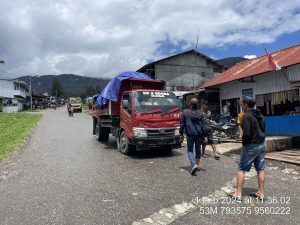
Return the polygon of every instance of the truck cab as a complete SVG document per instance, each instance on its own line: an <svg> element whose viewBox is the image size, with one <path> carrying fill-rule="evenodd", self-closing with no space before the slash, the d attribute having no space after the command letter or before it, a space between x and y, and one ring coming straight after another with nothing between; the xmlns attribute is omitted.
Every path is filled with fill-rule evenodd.
<svg viewBox="0 0 300 225"><path fill-rule="evenodd" d="M134 145L137 150L143 150L155 147L167 148L178 147L180 146L179 138L180 118L180 109L177 98L172 92L152 90L140 90L136 91L124 92L122 98L120 116L119 147L119 151L127 153Z"/></svg>
<svg viewBox="0 0 300 225"><path fill-rule="evenodd" d="M70 97L68 100L68 107L73 107L73 109L76 113L76 111L78 112L82 112L82 101L80 97Z"/></svg>

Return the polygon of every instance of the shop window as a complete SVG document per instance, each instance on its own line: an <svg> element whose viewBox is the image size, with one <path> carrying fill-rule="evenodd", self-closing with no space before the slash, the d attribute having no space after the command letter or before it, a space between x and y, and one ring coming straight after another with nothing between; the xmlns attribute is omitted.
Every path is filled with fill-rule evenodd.
<svg viewBox="0 0 300 225"><path fill-rule="evenodd" d="M300 114L299 105L300 107L299 100L299 90L297 89L293 89L295 90L290 90L286 91L271 93L270 94L256 95L256 104L257 108L259 108L264 115L289 115Z"/></svg>

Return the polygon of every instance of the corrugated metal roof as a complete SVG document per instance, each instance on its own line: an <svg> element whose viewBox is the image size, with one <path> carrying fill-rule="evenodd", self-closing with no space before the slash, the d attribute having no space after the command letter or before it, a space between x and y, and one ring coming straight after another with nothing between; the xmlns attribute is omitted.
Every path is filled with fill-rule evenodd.
<svg viewBox="0 0 300 225"><path fill-rule="evenodd" d="M266 55L252 59L247 60L237 64L234 66L208 81L201 88L206 88L236 80L267 72L272 71L272 67L270 65L267 55ZM270 53L278 64L282 67L286 67L292 65L300 63L300 44L295 46L294 46L271 53Z"/></svg>

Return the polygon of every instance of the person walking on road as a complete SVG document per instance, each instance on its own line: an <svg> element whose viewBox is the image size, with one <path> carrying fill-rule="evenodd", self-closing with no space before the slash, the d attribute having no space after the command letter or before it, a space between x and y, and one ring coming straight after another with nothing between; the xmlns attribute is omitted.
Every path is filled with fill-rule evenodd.
<svg viewBox="0 0 300 225"><path fill-rule="evenodd" d="M202 145L202 156L206 155L205 154L205 149L207 144L211 145L212 148L214 153L214 158L219 161L220 157L217 152L216 147L214 143L213 137L213 133L211 125L211 113L208 109L208 105L207 103L203 103L201 107L201 109L205 116L206 122L206 126L207 138L207 142L204 142Z"/></svg>
<svg viewBox="0 0 300 225"><path fill-rule="evenodd" d="M265 121L262 115L259 110L254 109L255 103L255 99L252 97L245 97L242 101L242 106L244 113L241 124L243 132L242 140L243 146L241 153L240 160L238 164L237 181L237 190L229 196L241 202L242 196L243 186L245 178L245 172L249 172L253 163L257 172L258 184L258 191L250 195L262 200L264 197L265 171L264 173L265 165L265 147L264 143L265 139Z"/></svg>
<svg viewBox="0 0 300 225"><path fill-rule="evenodd" d="M186 110L182 113L180 129L181 141L182 143L184 138L183 133L185 131L187 138L187 145L188 157L190 161L192 168L191 173L193 176L196 172L198 168L200 161L201 150L201 146L206 136L205 131L205 119L204 115L202 111L198 109L198 105L199 103L197 99L193 98L191 101L191 109ZM194 145L195 147L195 157L194 154Z"/></svg>

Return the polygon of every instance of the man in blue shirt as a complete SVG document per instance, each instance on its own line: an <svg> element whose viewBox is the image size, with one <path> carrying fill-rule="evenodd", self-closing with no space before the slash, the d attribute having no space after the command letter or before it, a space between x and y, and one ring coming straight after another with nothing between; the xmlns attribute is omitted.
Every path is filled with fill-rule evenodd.
<svg viewBox="0 0 300 225"><path fill-rule="evenodd" d="M200 149L206 136L205 127L205 117L202 111L198 109L199 101L195 98L194 97L191 101L191 109L189 109L183 112L181 118L181 124L180 129L181 141L183 141L183 132L185 131L187 138L187 143L188 157L190 161L192 168L191 173L193 176L196 172L198 168L198 166L200 162ZM195 144L195 157L193 151L194 147Z"/></svg>

